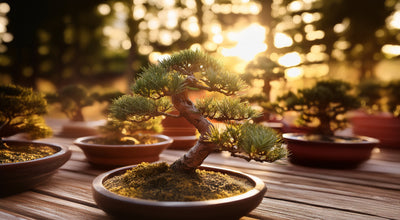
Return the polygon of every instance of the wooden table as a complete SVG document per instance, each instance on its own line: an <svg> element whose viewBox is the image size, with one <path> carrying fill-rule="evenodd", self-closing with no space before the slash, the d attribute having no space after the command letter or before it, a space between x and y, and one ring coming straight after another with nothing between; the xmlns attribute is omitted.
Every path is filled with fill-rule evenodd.
<svg viewBox="0 0 400 220"><path fill-rule="evenodd" d="M286 161L271 164L267 163L247 162L238 158L232 158L223 153L214 153L206 159L205 164L234 169L260 177L266 183L268 190L261 204L254 210L242 219L359 219L400 219L400 151L375 151L371 160L354 170L331 170L310 168L292 165ZM0 199L0 219L112 219L108 215L98 208L92 198L91 185L93 179L98 175L106 170L95 168L88 164L82 151L72 144L73 138L54 137L44 140L69 146L73 153L71 159L47 182L29 191ZM167 149L162 154L160 160L171 162L180 156L185 152Z"/></svg>

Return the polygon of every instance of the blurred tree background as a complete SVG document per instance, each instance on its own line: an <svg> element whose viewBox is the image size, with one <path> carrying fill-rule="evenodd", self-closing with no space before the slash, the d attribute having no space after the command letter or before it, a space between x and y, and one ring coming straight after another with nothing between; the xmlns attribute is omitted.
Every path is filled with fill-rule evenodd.
<svg viewBox="0 0 400 220"><path fill-rule="evenodd" d="M108 85L110 81L121 77L131 82L142 66L155 61L175 51L188 48L200 48L208 52L219 54L227 59L233 71L243 73L245 67L258 54L281 65L285 70L285 77L292 80L313 79L323 77L346 77L346 73L357 80L376 77L376 66L383 60L398 60L400 53L400 0L200 0L110 0L88 1L68 0L55 1L47 0L27 1L1 0L0 8L0 84L11 82L21 85L37 88L41 82L45 81L55 89L73 83L89 85ZM345 73L338 66L344 64L357 71Z"/></svg>

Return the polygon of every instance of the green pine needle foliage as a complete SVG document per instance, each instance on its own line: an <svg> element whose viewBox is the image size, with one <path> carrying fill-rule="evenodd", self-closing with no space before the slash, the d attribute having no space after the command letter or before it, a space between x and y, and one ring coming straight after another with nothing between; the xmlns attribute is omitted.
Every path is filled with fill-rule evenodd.
<svg viewBox="0 0 400 220"><path fill-rule="evenodd" d="M160 67L162 66L153 65L149 67L142 70L144 71L132 87L133 92L140 95L154 99L158 99L165 96L174 94L182 92L184 89L185 77L173 72L168 72L167 69Z"/></svg>
<svg viewBox="0 0 400 220"><path fill-rule="evenodd" d="M324 134L331 135L337 130L342 129L347 127L347 122L345 115L348 111L359 108L361 104L359 98L351 93L352 91L352 87L349 83L339 80L323 80L317 82L313 87L304 89L299 89L297 93L289 92L277 98L280 103L277 105L279 109L278 112L282 113L285 111L296 111L300 113L300 117L298 121L301 125L308 126L316 122L318 125L316 132Z"/></svg>
<svg viewBox="0 0 400 220"><path fill-rule="evenodd" d="M256 117L260 116L260 113L253 109L248 102L243 102L238 98L223 97L222 99L218 99L211 97L198 100L196 104L196 108L200 111L203 116L220 121L238 120L242 120Z"/></svg>
<svg viewBox="0 0 400 220"><path fill-rule="evenodd" d="M0 137L5 137L25 132L29 134L31 139L42 138L52 135L52 129L46 125L42 116L47 113L47 103L42 94L35 92L30 88L27 88L15 85L2 85L0 88Z"/></svg>
<svg viewBox="0 0 400 220"><path fill-rule="evenodd" d="M214 127L208 137L208 141L213 143L220 147L221 150L229 151L234 156L241 157L247 160L263 161L272 162L287 156L287 149L282 147L282 140L280 135L276 131L271 128L247 122L243 124L228 124L225 130L221 131Z"/></svg>
<svg viewBox="0 0 400 220"><path fill-rule="evenodd" d="M387 99L388 97L387 103L389 110L395 117L399 117L400 119L400 80L390 81L389 83L386 87L387 93Z"/></svg>
<svg viewBox="0 0 400 220"><path fill-rule="evenodd" d="M161 99L156 99L156 100L137 95L125 95L113 101L112 105L110 107L110 116L118 120L124 121L124 120L140 122L141 121L146 121L150 119L155 117L165 115L163 114L172 108L171 104L169 100L165 98Z"/></svg>

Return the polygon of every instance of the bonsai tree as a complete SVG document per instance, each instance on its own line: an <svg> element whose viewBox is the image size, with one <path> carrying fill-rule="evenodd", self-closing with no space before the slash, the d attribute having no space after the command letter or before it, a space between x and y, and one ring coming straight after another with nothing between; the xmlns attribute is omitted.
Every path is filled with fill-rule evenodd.
<svg viewBox="0 0 400 220"><path fill-rule="evenodd" d="M257 103L263 108L264 112L264 118L268 120L270 116L269 112L273 112L271 109L271 88L272 90L271 82L285 79L284 77L285 75L282 68L276 63L264 56L261 55L256 57L256 59L252 61L246 66L245 73L241 75L241 78L248 84L253 86L256 80L261 80L263 83L262 92L256 95L244 97L244 99L252 103Z"/></svg>
<svg viewBox="0 0 400 220"><path fill-rule="evenodd" d="M42 138L52 135L52 129L46 125L42 116L47 113L46 107L47 105L46 101L40 93L34 92L31 88L27 88L15 85L0 85L0 149L8 148L3 142L2 138L14 135L20 133L27 133L31 139Z"/></svg>
<svg viewBox="0 0 400 220"><path fill-rule="evenodd" d="M85 119L82 112L85 107L93 105L96 101L101 103L102 102L106 102L111 103L112 100L117 98L124 93L117 91L110 91L101 93L97 92L90 93L87 88L82 85L72 84L62 88L56 93L47 94L46 97L49 103L61 103L61 111L72 121L80 122L85 121Z"/></svg>
<svg viewBox="0 0 400 220"><path fill-rule="evenodd" d="M252 123L248 120L260 114L251 108L248 102L241 102L239 97L229 98L244 87L244 83L237 75L227 72L218 60L200 51L184 50L169 57L156 64L143 69L143 72L132 87L133 94L123 96L114 101L110 108L110 116L117 120L139 122L146 121L159 116L170 117L182 117L195 126L200 134L199 140L187 153L171 165L172 169L189 171L197 168L210 153L218 149L228 151L234 156L240 157L249 160L272 162L285 156L287 151L282 145L281 137L275 133L272 129ZM188 88L194 88L222 94L222 98L210 97L199 100L195 105L188 97ZM209 119L223 122L226 128L222 131L214 126ZM170 114L175 109L179 114Z"/></svg>
<svg viewBox="0 0 400 220"><path fill-rule="evenodd" d="M319 81L311 88L299 89L297 93L289 92L279 97L278 98L277 111L281 113L288 111L295 111L300 113L298 122L302 125L308 127L315 127L314 132L326 135L333 135L336 130L339 130L347 127L347 121L345 114L350 110L360 108L360 101L356 96L351 94L351 90L352 88L350 84L346 82L338 80L322 80L324 81Z"/></svg>
<svg viewBox="0 0 400 220"><path fill-rule="evenodd" d="M126 145L141 144L149 144L158 142L155 138L150 138L152 137L148 134L161 133L163 128L161 124L161 117L157 117L142 122L128 121L121 121L109 118L104 126L100 126L100 130L101 136L97 141L102 144L108 144L113 145L122 144Z"/></svg>
<svg viewBox="0 0 400 220"><path fill-rule="evenodd" d="M382 111L382 102L381 104L384 87L383 83L376 80L365 80L358 84L356 88L357 90L357 95L360 99L361 103L361 107L367 111L369 113L377 112L378 111Z"/></svg>
<svg viewBox="0 0 400 220"><path fill-rule="evenodd" d="M358 96L360 97L363 109L367 110L367 113L372 114L378 112L388 112L395 117L400 117L400 80L396 80L385 83L378 81L367 80L362 82L357 86Z"/></svg>
<svg viewBox="0 0 400 220"><path fill-rule="evenodd" d="M84 107L92 105L95 101L93 97L89 94L87 90L84 86L75 84L71 84L60 89L57 93L51 94L47 94L46 97L49 103L61 103L61 111L72 121L85 121L82 111Z"/></svg>
<svg viewBox="0 0 400 220"><path fill-rule="evenodd" d="M389 111L393 114L394 117L400 118L400 80L396 80L398 81L390 81L386 88L387 92L387 96L388 100L387 103Z"/></svg>

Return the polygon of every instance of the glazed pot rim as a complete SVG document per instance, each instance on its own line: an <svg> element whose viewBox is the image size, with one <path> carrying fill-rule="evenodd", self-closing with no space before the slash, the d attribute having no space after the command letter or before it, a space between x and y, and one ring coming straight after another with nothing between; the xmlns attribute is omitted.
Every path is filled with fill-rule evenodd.
<svg viewBox="0 0 400 220"><path fill-rule="evenodd" d="M220 199L207 200L203 201L164 201L150 200L135 198L127 197L119 195L108 190L103 186L103 182L107 179L114 176L124 172L124 171L137 166L135 165L128 166L117 168L101 174L94 179L92 183L92 189L96 191L106 197L116 199L125 203L128 203L140 205L162 207L193 207L208 206L212 206L234 202L255 196L257 194L266 189L265 183L257 177L239 171L223 168L216 167L207 165L202 165L198 168L209 170L217 171L244 178L248 180L254 184L253 188L246 192L238 195Z"/></svg>
<svg viewBox="0 0 400 220"><path fill-rule="evenodd" d="M309 135L322 136L319 134L315 134L295 133L283 133L282 136L284 140L295 141L302 142L323 143L344 143L350 145L355 144L353 145L368 144L366 145L373 144L378 144L380 141L377 139L372 137L355 135L351 136L342 136L338 135L330 136L331 137L343 139L345 141L339 142L335 142L324 140L309 140L302 138L301 137ZM352 139L352 141L347 141L345 140L350 140L348 139ZM360 140L358 141L355 140Z"/></svg>
<svg viewBox="0 0 400 220"><path fill-rule="evenodd" d="M100 147L109 148L110 146L121 147L136 147L136 148L152 146L157 146L161 145L170 144L174 141L173 140L171 137L161 134L152 134L151 136L159 138L164 140L159 142L151 144L137 144L129 145L131 144L126 145L122 145L118 144L117 145L103 144L93 144L85 142L86 141L100 137L102 137L98 135L88 136L81 137L74 140L73 144L78 145L76 146L93 147Z"/></svg>
<svg viewBox="0 0 400 220"><path fill-rule="evenodd" d="M55 153L51 155L36 159L32 160L19 162L13 163L6 163L0 164L0 167L14 166L16 165L21 166L28 165L52 158L58 157L67 153L70 151L68 147L60 145L60 144L49 143L42 141L37 141L21 140L7 139L3 139L4 142L13 142L33 144L51 146L49 147L54 147L58 148L58 151Z"/></svg>

